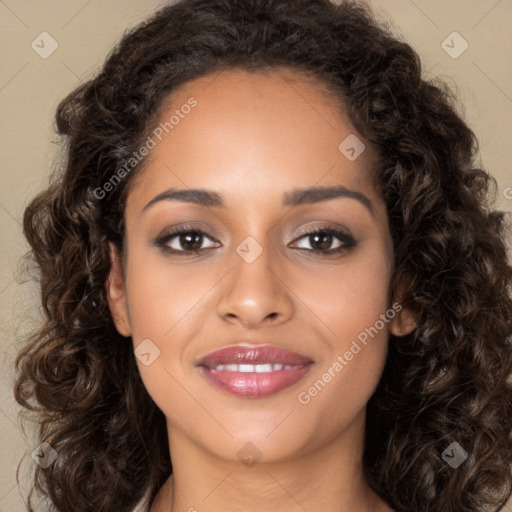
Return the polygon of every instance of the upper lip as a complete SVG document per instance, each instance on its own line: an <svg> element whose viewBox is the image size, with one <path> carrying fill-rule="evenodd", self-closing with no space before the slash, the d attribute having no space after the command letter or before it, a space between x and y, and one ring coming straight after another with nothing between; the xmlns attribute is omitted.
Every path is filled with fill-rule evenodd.
<svg viewBox="0 0 512 512"><path fill-rule="evenodd" d="M314 362L311 359L301 354L272 345L256 345L244 343L222 347L222 348L209 353L199 361L198 366L213 367L224 364L263 364L268 363L272 364L303 365Z"/></svg>

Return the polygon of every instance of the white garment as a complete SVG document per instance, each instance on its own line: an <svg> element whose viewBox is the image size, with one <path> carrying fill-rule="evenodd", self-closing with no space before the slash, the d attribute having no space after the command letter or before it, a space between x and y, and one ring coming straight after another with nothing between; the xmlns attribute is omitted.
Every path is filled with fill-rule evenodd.
<svg viewBox="0 0 512 512"><path fill-rule="evenodd" d="M148 489L145 496L139 501L139 502L133 510L133 512L149 512L149 505L150 493Z"/></svg>

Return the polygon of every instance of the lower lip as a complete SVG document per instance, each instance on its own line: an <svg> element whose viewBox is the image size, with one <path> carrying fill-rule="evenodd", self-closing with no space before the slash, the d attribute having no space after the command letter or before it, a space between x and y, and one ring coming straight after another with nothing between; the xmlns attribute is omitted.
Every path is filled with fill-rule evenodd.
<svg viewBox="0 0 512 512"><path fill-rule="evenodd" d="M200 367L202 373L209 381L222 390L236 396L250 398L257 398L270 396L298 382L310 369L311 364L306 364L295 369L283 370L262 373L250 372L245 373L220 370L204 367Z"/></svg>

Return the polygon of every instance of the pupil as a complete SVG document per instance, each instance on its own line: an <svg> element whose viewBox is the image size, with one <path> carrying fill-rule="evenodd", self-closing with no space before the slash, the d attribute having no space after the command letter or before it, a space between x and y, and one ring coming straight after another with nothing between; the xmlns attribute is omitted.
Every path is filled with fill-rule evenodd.
<svg viewBox="0 0 512 512"><path fill-rule="evenodd" d="M321 250L324 250L329 248L331 244L332 240L332 235L328 234L316 234L312 235L313 240L312 244L313 248L317 243L317 247ZM319 240L322 240L324 241L319 243Z"/></svg>
<svg viewBox="0 0 512 512"><path fill-rule="evenodd" d="M202 235L198 233L187 233L180 236L180 243L183 248L190 250L195 250L201 248L201 241ZM195 242L193 241L195 237Z"/></svg>

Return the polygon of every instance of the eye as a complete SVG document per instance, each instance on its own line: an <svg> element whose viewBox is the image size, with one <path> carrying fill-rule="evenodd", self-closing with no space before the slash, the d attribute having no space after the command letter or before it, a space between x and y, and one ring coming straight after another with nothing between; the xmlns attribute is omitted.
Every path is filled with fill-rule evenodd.
<svg viewBox="0 0 512 512"><path fill-rule="evenodd" d="M207 249L216 247L216 241L202 230L188 226L182 226L158 238L154 243L166 252L183 256L192 255L197 254ZM300 241L302 240L310 244L311 248L301 247L297 247L298 249L325 255L337 254L349 250L355 246L356 242L354 238L346 232L328 227L318 227L303 234L296 240ZM205 247L204 243L207 239L211 242L210 246Z"/></svg>
<svg viewBox="0 0 512 512"><path fill-rule="evenodd" d="M215 240L199 229L184 226L176 229L175 230L160 237L155 242L157 246L168 252L181 255L196 254L206 249L203 245L206 238L215 244ZM211 248L212 246L206 248Z"/></svg>
<svg viewBox="0 0 512 512"><path fill-rule="evenodd" d="M335 254L350 250L356 245L356 241L352 236L345 232L328 227L318 227L300 236L297 240L303 240L310 244L312 248L298 247L300 249L325 255ZM332 247L332 244L337 240L336 246Z"/></svg>

